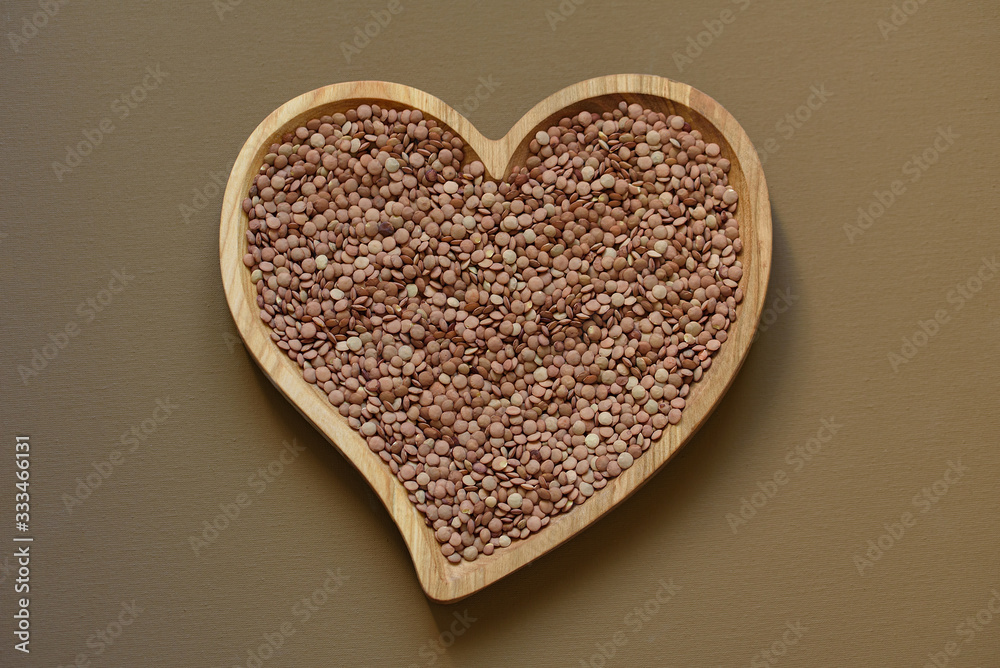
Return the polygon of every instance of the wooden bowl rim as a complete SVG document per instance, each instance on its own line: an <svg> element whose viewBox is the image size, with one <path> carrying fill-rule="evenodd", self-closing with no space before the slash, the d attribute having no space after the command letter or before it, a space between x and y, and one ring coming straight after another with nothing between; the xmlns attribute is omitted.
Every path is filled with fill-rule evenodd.
<svg viewBox="0 0 1000 668"><path fill-rule="evenodd" d="M593 78L568 86L534 105L501 139L487 139L467 119L441 100L415 88L392 82L360 81L328 85L292 98L266 117L245 142L233 166L224 196L220 229L220 263L225 294L237 328L253 358L280 392L358 469L386 507L401 532L425 593L437 602L455 602L525 566L589 526L640 488L694 435L724 395L744 361L756 331L767 290L772 250L770 206L761 162L751 142L734 117L710 97L689 85L652 75L623 74ZM694 127L705 132L717 131L724 140L723 153L732 159L731 179L741 198L738 213L743 249L744 276L739 283L745 294L726 342L701 381L691 390L691 400L680 423L670 427L634 464L583 504L554 519L540 532L472 562L451 565L440 553L439 545L400 482L331 405L323 392L301 380L301 369L269 339L270 328L260 320L254 290L242 261L246 246L246 218L241 204L272 139L314 114L353 102L389 102L399 108L417 109L454 130L487 168L488 176L504 177L519 146L540 124L560 111L610 96L628 100L638 97L660 98L664 108L691 110L714 127Z"/></svg>

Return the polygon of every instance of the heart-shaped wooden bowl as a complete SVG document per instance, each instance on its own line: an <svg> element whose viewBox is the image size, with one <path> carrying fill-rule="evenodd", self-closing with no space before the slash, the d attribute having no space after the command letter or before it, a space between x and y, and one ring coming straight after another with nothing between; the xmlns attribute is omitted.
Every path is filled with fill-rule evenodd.
<svg viewBox="0 0 1000 668"><path fill-rule="evenodd" d="M326 86L293 98L265 118L247 140L235 161L226 189L221 216L220 257L223 282L230 310L245 344L262 369L289 401L330 440L367 480L396 522L412 557L420 583L430 599L450 603L471 594L522 567L578 533L637 490L698 430L731 384L748 351L757 326L767 287L772 250L770 207L762 168L754 147L737 121L713 99L688 85L649 75L613 75L583 81L553 94L526 113L503 138L488 139L453 108L425 92L399 84L373 81L352 82ZM666 427L660 440L583 505L553 519L542 531L477 560L453 565L445 560L430 527L409 499L404 486L319 390L302 379L301 369L270 340L270 328L260 319L255 290L242 259L247 249L247 217L241 205L271 143L309 119L374 102L384 107L417 109L455 131L466 143L465 161L482 160L490 178L503 179L512 165L524 164L533 135L568 114L588 110L596 113L615 109L620 101L635 102L653 110L681 115L710 142L716 142L730 162L729 183L740 194L738 213L744 271L740 284L745 296L725 343L700 382L693 385L680 424Z"/></svg>

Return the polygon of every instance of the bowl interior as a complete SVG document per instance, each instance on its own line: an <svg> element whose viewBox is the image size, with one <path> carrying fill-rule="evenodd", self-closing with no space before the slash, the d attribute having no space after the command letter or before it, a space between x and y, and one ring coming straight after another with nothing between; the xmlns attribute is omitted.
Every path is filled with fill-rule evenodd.
<svg viewBox="0 0 1000 668"><path fill-rule="evenodd" d="M324 104L317 105L286 120L262 142L250 163L258 168L263 164L263 159L271 145L275 143L281 143L282 136L305 124L309 120L327 115L331 116L337 113L345 113L363 104L376 105L383 109L395 109L401 111L405 109L415 109L421 111L425 118L433 119L440 125L445 127L460 135L449 123L429 112L414 105L401 104L400 102L371 97L359 98L355 97L341 99ZM472 146L467 145L464 149L465 156L463 160L464 164L481 159ZM257 174L247 174L246 190L249 190L251 177Z"/></svg>
<svg viewBox="0 0 1000 668"><path fill-rule="evenodd" d="M719 145L723 156L730 158L735 168L738 162L730 145L723 132L697 110L679 102L661 96L623 92L605 94L582 99L553 112L535 124L527 134L519 141L507 165L508 172L513 166L523 165L528 156L530 143L536 131L546 129L557 124L562 118L584 111L589 111L596 114L616 110L620 102L624 100L627 104L638 103L644 108L669 115L674 114L680 115L691 124L692 129L700 131L707 144L713 142ZM731 169L729 175L731 183L735 175Z"/></svg>

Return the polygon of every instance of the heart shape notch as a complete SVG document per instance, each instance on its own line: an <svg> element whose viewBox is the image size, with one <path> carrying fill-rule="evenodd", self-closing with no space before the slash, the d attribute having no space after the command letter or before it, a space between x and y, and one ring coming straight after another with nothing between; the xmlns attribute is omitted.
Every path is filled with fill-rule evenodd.
<svg viewBox="0 0 1000 668"><path fill-rule="evenodd" d="M584 81L556 93L532 108L501 140L486 139L460 114L437 98L404 85L371 81L337 84L314 90L287 102L267 117L247 140L234 164L224 197L220 233L220 261L227 300L241 337L260 367L287 399L332 442L364 476L398 525L413 560L420 583L429 597L440 602L457 601L522 567L576 534L638 489L695 433L725 393L747 354L758 323L767 286L771 255L771 224L767 190L759 158L741 126L718 103L690 86L649 75L614 75ZM372 104L393 110L415 109L464 140L464 163L477 159L485 166L485 179L501 181L517 166L524 165L537 131L546 130L562 118L583 111L597 113L614 110L622 100L654 111L682 116L730 161L729 184L739 195L739 230L743 273L739 283L744 295L737 320L728 327L728 340L713 358L712 368L690 390L681 422L671 425L628 467L580 506L554 517L542 530L486 556L456 564L447 562L433 533L400 481L319 389L303 380L301 368L271 340L271 328L260 319L256 288L242 262L247 249L247 217L242 205L270 146L308 120Z"/></svg>

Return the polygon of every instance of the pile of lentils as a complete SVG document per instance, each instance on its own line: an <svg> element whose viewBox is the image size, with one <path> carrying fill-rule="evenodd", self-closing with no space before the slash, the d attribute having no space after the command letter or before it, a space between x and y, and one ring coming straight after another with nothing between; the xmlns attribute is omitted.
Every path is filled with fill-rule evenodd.
<svg viewBox="0 0 1000 668"><path fill-rule="evenodd" d="M271 146L242 206L249 218L245 264L256 287L258 307L276 345L301 367L304 380L317 386L403 484L451 563L471 561L544 529L552 519L584 502L629 467L681 417L692 383L699 381L724 343L742 297L736 191L726 184L731 162L679 115L665 115L622 101L614 111L569 115L532 138L525 164L496 182L455 133L419 112L368 105L310 120Z"/></svg>

